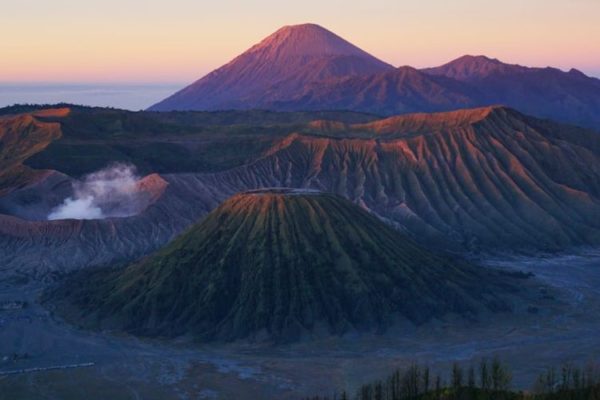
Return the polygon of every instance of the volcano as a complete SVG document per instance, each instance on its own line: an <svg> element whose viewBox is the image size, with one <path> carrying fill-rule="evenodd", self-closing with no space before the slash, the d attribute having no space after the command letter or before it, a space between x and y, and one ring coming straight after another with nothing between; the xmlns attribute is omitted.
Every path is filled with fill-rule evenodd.
<svg viewBox="0 0 600 400"><path fill-rule="evenodd" d="M450 314L472 317L482 311L508 311L511 307L503 298L510 287L497 272L429 252L360 207L338 196L310 190L292 189L264 189L234 195L201 221L157 253L122 270L100 270L84 277L76 276L56 293L79 311L78 319L140 335L176 336L188 335L205 340L227 341L246 338L287 341L318 333L341 334L351 331L379 331L397 323L415 325Z"/></svg>
<svg viewBox="0 0 600 400"><path fill-rule="evenodd" d="M286 111L327 110L366 112L382 116L420 112L435 112L498 105L504 105L537 117L548 118L589 128L600 129L600 80L586 75L574 68L567 72L551 67L540 68L509 64L490 57L465 55L439 67L420 69L404 66L395 68L377 59L329 31L315 24L303 24L282 28L232 61L150 108L154 111L200 110L207 111L234 109L240 110L257 109Z"/></svg>
<svg viewBox="0 0 600 400"><path fill-rule="evenodd" d="M356 75L367 75L392 69L393 67L381 61L329 31L315 24L304 24L283 27L227 64L216 70L177 93L150 108L153 111L188 110L208 110L257 108L261 105L288 98L298 92L309 83Z"/></svg>
<svg viewBox="0 0 600 400"><path fill-rule="evenodd" d="M596 132L533 118L502 106L428 114L412 114L380 119L367 115L344 112L283 113L260 111L248 111L177 113L132 112L72 107L67 117L36 116L30 113L0 118L6 133L2 138L5 173L0 185L0 237L0 263L6 271L45 277L52 271L68 272L81 267L127 262L157 250L235 193L267 187L311 188L340 195L386 219L425 247L472 253L492 251L553 252L580 246L596 246L600 241L600 137ZM50 211L71 195L71 182L115 161L132 164L148 179L149 187L141 187L149 200L148 206L132 217L97 220L45 220Z"/></svg>

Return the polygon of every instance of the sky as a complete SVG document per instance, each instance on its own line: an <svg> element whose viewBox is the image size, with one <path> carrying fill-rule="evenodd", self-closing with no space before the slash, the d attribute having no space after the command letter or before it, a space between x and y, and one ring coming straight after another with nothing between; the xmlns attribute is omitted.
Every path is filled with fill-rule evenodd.
<svg viewBox="0 0 600 400"><path fill-rule="evenodd" d="M311 22L320 24L377 57L396 66L407 65L418 67L437 66L465 54L484 54L507 62L533 66L555 66L567 70L574 67L590 75L600 76L600 0L451 0L313 0L293 1L257 0L251 1L211 0L2 0L0 19L0 83L66 82L95 83L189 83L227 62L283 25Z"/></svg>

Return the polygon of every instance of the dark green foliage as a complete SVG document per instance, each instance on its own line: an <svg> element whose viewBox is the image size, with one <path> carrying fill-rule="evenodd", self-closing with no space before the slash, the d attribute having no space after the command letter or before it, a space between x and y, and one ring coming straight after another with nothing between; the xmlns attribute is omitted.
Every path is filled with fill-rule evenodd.
<svg viewBox="0 0 600 400"><path fill-rule="evenodd" d="M506 387L502 390L486 389L473 385L472 387L466 386L463 381L463 368L459 363L454 363L450 372L451 380L449 386L443 385L441 375L436 376L436 382L433 389L429 389L429 381L430 371L428 367L424 367L414 364L403 370L397 370L384 381L377 381L363 385L356 391L355 400L406 400L410 399L421 400L518 400L523 398L521 393L509 392L508 387L510 380L510 375L506 366L496 359L492 363L498 371L502 371L508 379L505 383ZM482 362L479 368L488 368L487 362ZM320 399L325 400L338 398L335 394L332 398L326 397ZM474 370L471 365L469 371Z"/></svg>
<svg viewBox="0 0 600 400"><path fill-rule="evenodd" d="M600 399L600 391L595 392L589 388L600 386L600 368L594 364L589 364L583 368L577 367L570 363L566 363L559 370L553 367L548 369L539 376L535 384L535 391L539 394L547 395L548 398L557 399L567 398L566 394L580 393L587 390L590 396L595 395ZM574 399L584 398L586 399L591 397L571 397Z"/></svg>
<svg viewBox="0 0 600 400"><path fill-rule="evenodd" d="M423 369L423 390L425 393L429 392L430 388L430 371L429 367L425 366Z"/></svg>
<svg viewBox="0 0 600 400"><path fill-rule="evenodd" d="M264 151L274 145L281 137L302 129L308 122L319 119L331 119L352 123L372 121L376 116L367 114L347 112L275 112L259 110L248 111L196 112L174 112L166 113L144 112L133 112L108 108L73 106L62 104L54 106L21 105L0 109L0 115L30 112L50 107L68 107L71 111L67 117L37 117L41 120L58 122L63 135L44 150L27 159L26 164L34 169L54 169L75 177L92 172L112 162L121 161L133 164L143 173L205 172L222 170L241 165L260 156Z"/></svg>
<svg viewBox="0 0 600 400"><path fill-rule="evenodd" d="M500 362L498 358L493 358L491 365L491 371L492 391L503 391L507 390L510 384L512 377L510 371Z"/></svg>
<svg viewBox="0 0 600 400"><path fill-rule="evenodd" d="M469 365L467 383L468 387L472 388L475 387L476 383L475 378L475 370L473 366L471 365L470 367Z"/></svg>
<svg viewBox="0 0 600 400"><path fill-rule="evenodd" d="M351 330L379 331L387 328L398 318L417 324L450 313L471 316L485 309L490 300L501 302L505 282L492 271L474 267L464 262L432 254L351 202L334 195L265 191L234 196L159 252L121 271L98 272L92 277L79 277L81 281L69 282L57 293L82 310L81 320L93 322L96 318L103 323L135 334L169 336L189 334L204 340L232 340L249 337L263 337L279 341L295 340L319 327L332 334L342 334ZM422 378L415 370L409 386L415 390Z"/></svg>
<svg viewBox="0 0 600 400"><path fill-rule="evenodd" d="M428 374L429 368L412 365L407 370L397 370L384 381L378 381L363 385L357 390L354 400L595 400L600 399L600 370L593 363L583 369L566 364L558 371L554 368L549 369L538 378L533 393L510 391L511 374L509 368L495 357L490 363L484 359L479 363L478 370L484 384L488 384L497 388L483 387L474 383L475 369L471 364L468 370L468 386L459 383L463 369L458 363L454 363L450 372L452 378L450 386L446 386L441 383L441 378L438 374L434 390L427 390L427 384L414 386L414 376ZM312 397L311 400L332 400L340 398L337 394L330 397Z"/></svg>
<svg viewBox="0 0 600 400"><path fill-rule="evenodd" d="M480 363L479 368L479 387L485 390L491 389L492 385L491 382L491 378L487 359L483 358Z"/></svg>
<svg viewBox="0 0 600 400"><path fill-rule="evenodd" d="M459 364L455 362L453 365L452 370L452 387L456 389L462 387L463 385L463 372L462 368Z"/></svg>

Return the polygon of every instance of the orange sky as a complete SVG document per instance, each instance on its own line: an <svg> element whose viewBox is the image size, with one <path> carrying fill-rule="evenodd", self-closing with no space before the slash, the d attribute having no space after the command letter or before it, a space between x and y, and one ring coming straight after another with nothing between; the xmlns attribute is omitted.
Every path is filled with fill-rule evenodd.
<svg viewBox="0 0 600 400"><path fill-rule="evenodd" d="M464 54L484 54L509 62L535 66L575 67L591 75L600 76L600 0L505 0L501 1L443 0L371 0L367 1L309 0L294 3L270 0L251 1L161 0L53 0L3 0L0 22L0 82L190 82L226 62L281 26L294 23L315 22L333 31L374 55L394 65L435 66Z"/></svg>

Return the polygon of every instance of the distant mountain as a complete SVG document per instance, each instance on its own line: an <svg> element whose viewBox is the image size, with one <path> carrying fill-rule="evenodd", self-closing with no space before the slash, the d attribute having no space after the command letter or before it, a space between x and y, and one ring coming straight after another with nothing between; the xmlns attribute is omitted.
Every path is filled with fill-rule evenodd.
<svg viewBox="0 0 600 400"><path fill-rule="evenodd" d="M440 67L423 70L426 74L451 78L468 84L474 91L473 100L479 104L504 104L529 114L596 128L600 128L600 79L592 78L575 69L565 72L555 68L533 68L507 64L482 56L464 56Z"/></svg>
<svg viewBox="0 0 600 400"><path fill-rule="evenodd" d="M476 90L465 84L442 76L427 75L411 67L401 67L380 73L364 76L354 76L331 81L312 83L299 90L296 95L287 100L276 101L269 104L271 108L291 111L296 109L309 110L329 109L334 110L360 110L382 115L388 115L419 112L431 112L473 107L477 102L473 100Z"/></svg>
<svg viewBox="0 0 600 400"><path fill-rule="evenodd" d="M230 62L177 93L150 108L153 111L239 109L258 108L262 105L280 98L285 99L291 97L309 83L343 77L358 75L367 75L392 69L393 67L379 60L315 23L283 27Z"/></svg>
<svg viewBox="0 0 600 400"><path fill-rule="evenodd" d="M577 70L566 72L553 68L533 68L508 64L482 56L465 56L439 67L420 70L408 67L395 68L373 57L318 25L306 24L282 28L229 63L149 109L155 111L188 110L261 109L297 111L302 110L349 110L388 115L415 112L447 111L463 108L502 104L539 117L550 118L600 130L600 80L589 77Z"/></svg>
<svg viewBox="0 0 600 400"><path fill-rule="evenodd" d="M451 62L435 68L428 68L421 70L431 75L444 76L461 81L471 82L475 82L495 74L507 74L521 73L530 69L529 68L517 65L506 64L496 59L492 59L485 56L475 56L465 55Z"/></svg>
<svg viewBox="0 0 600 400"><path fill-rule="evenodd" d="M435 317L440 318L449 313L472 318L480 312L510 311L512 306L505 297L516 289L507 277L496 272L430 253L358 206L340 197L307 190L266 189L234 195L200 222L155 254L122 270L106 270L79 276L56 291L55 298L65 300L76 309L76 320L142 335L173 336L187 335L205 340L227 341L248 338L282 341L296 340L308 335L341 334L350 331L380 331L395 324L421 324Z"/></svg>

